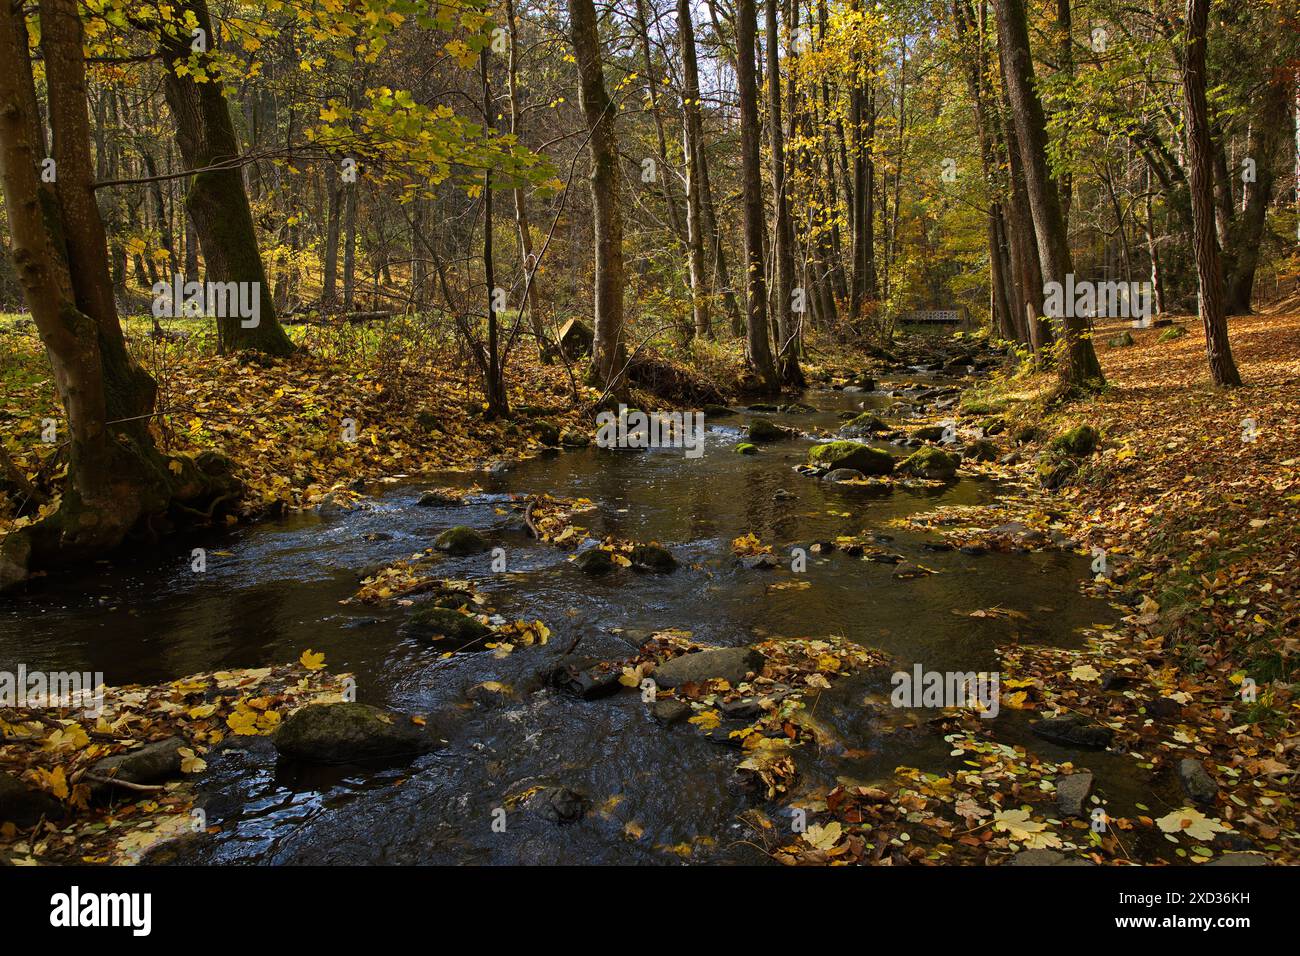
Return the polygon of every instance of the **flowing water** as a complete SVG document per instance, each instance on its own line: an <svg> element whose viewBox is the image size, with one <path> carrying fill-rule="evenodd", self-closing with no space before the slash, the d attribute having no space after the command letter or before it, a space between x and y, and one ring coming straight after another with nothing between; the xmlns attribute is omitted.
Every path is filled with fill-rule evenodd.
<svg viewBox="0 0 1300 956"><path fill-rule="evenodd" d="M889 520L945 504L979 504L998 497L998 483L969 477L938 489L876 494L799 476L791 468L807 456L806 438L771 444L753 457L731 451L747 415L710 420L705 455L692 459L672 448L636 453L591 449L535 458L494 477L472 476L485 492L461 507L417 507L418 493L434 484L469 484L465 474L391 487L356 509L310 514L171 544L149 556L103 562L0 606L0 666L103 672L109 684L162 681L205 670L259 666L296 659L308 647L324 652L330 669L354 673L360 701L411 713L442 715L448 747L400 767L309 770L278 765L272 751L232 752L212 763L203 804L221 832L183 857L206 862L309 863L467 862L500 863L678 862L689 848L694 860L758 861L736 816L754 801L733 784L737 751L710 741L687 724L661 728L632 690L589 703L541 686L540 673L578 639L578 653L604 659L630 656L632 634L678 626L707 644L736 645L765 638L839 635L935 671L995 669L994 646L1014 640L1077 647L1081 627L1114 617L1108 606L1078 593L1088 560L1065 552L972 555L926 550L927 538L886 526ZM505 616L542 619L553 631L549 646L519 649L501 660L486 652L451 655L398 632L406 611L340 605L357 587L359 569L409 556L453 523L478 527L506 551L508 570L494 575L489 554L443 561L440 574L473 580ZM940 770L957 763L921 714L887 708L888 675L868 674L841 680L818 701L814 715L835 743L800 758L803 780L810 786L882 780L900 763ZM534 492L590 498L597 509L577 519L594 534L664 543L682 563L671 575L583 576L558 548L531 540L507 495ZM890 536L881 546L939 573L911 580L893 580L891 566L837 554L808 554L807 589L768 589L790 578L790 548L861 532ZM588 796L595 810L580 822L561 826L526 812L509 812L505 833L493 831L493 813L512 793L559 784ZM817 412L769 417L800 430L838 428L838 413L889 405L883 394L814 391L803 397ZM772 572L735 567L729 542L748 531L775 546L784 566ZM515 693L487 703L466 701L466 691L487 679L510 684ZM1022 611L1025 619L970 618L968 611L995 606ZM190 571L190 547L209 548L206 573ZM1049 760L1069 757L1038 741ZM1091 755L1118 765L1123 757Z"/></svg>

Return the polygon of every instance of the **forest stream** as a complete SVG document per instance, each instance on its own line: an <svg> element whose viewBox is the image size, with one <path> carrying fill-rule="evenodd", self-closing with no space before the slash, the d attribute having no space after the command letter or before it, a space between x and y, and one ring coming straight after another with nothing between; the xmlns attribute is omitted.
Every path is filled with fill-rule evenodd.
<svg viewBox="0 0 1300 956"><path fill-rule="evenodd" d="M624 453L593 448L536 457L491 474L432 476L435 482L483 488L459 506L417 507L428 481L390 486L358 504L169 544L146 558L100 562L79 577L57 578L4 607L0 621L0 656L50 668L102 671L108 684L151 683L212 669L254 667L297 658L308 647L325 654L331 670L355 675L358 700L405 713L443 715L448 746L400 766L307 768L278 763L272 746L213 752L198 803L220 832L172 851L183 862L312 863L615 863L764 860L739 817L756 799L734 783L737 752L685 723L661 727L635 690L586 701L545 685L542 676L567 649L602 660L627 657L645 634L675 626L703 643L731 646L769 638L838 636L884 651L903 670L980 671L997 669L996 646L1017 641L1075 648L1084 627L1117 618L1108 604L1079 593L1090 561L1070 551L971 554L933 548L934 539L886 523L942 505L990 503L1002 491L995 480L966 477L939 487L898 488L884 495L797 474L812 440L777 441L751 457L732 451L748 419L759 414L800 432L838 429L844 411L884 410L900 382L884 382L876 392L808 391L801 400L816 410L800 414L740 412L709 420L705 454L692 459L676 448ZM361 569L407 557L451 525L475 526L506 551L507 571L493 574L490 554L444 559L439 575L473 581L506 618L542 619L551 629L550 642L501 657L485 651L449 654L402 631L402 610L340 604L356 591ZM937 713L891 707L888 667L846 676L810 705L824 743L799 752L800 791L886 779L899 764L944 772L962 763L928 721ZM595 502L583 521L592 534L659 542L671 549L680 566L667 575L624 573L595 579L578 571L567 552L529 537L510 496L543 492ZM892 566L839 554L808 552L805 589L770 587L791 578L790 549L862 532L934 575L895 580ZM512 793L549 785L586 796L592 811L571 825L527 813L511 813L503 833L491 822ZM1131 782L1131 758L1106 751L1085 755L1112 807L1159 799ZM997 721L1000 742L1021 743L1055 762L1080 758L1028 734L1025 714L1004 707ZM779 568L744 569L729 551L732 539L750 532L775 546ZM209 549L206 574L192 573L188 555L195 544ZM466 696L486 680L508 685L506 694ZM1024 615L970 617L971 609L1008 608Z"/></svg>

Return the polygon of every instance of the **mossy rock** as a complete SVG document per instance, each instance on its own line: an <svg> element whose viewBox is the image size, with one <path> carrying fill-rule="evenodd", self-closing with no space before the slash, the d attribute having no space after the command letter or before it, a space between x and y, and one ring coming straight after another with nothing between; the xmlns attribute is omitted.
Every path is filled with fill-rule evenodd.
<svg viewBox="0 0 1300 956"><path fill-rule="evenodd" d="M1006 430L1006 420L999 416L994 416L983 420L979 425L981 432L986 436L994 436L1003 432Z"/></svg>
<svg viewBox="0 0 1300 956"><path fill-rule="evenodd" d="M892 473L895 466L894 458L888 453L854 441L842 440L817 445L809 450L809 463L830 470L845 468L854 469L866 475L883 475Z"/></svg>
<svg viewBox="0 0 1300 956"><path fill-rule="evenodd" d="M566 428L559 436L561 446L568 448L580 448L589 446L591 442L590 436L580 430L573 428Z"/></svg>
<svg viewBox="0 0 1300 956"><path fill-rule="evenodd" d="M280 755L293 760L321 764L341 764L366 760L416 756L434 749L436 741L432 734L411 722L407 716L389 713L369 705L351 702L314 704L302 708L289 716L273 735L273 742Z"/></svg>
<svg viewBox="0 0 1300 956"><path fill-rule="evenodd" d="M1012 437L1015 442L1020 445L1027 444L1034 441L1038 436L1038 428L1033 425L1024 425L1017 428L1014 432Z"/></svg>
<svg viewBox="0 0 1300 956"><path fill-rule="evenodd" d="M1006 405L1005 401L973 400L968 402L964 402L961 407L963 412L970 415L990 415L998 413L1004 410Z"/></svg>
<svg viewBox="0 0 1300 956"><path fill-rule="evenodd" d="M889 426L875 414L865 412L854 417L840 429L840 434L850 437L865 436L889 430Z"/></svg>
<svg viewBox="0 0 1300 956"><path fill-rule="evenodd" d="M544 420L528 422L524 429L543 445L550 447L558 447L561 443L561 433L558 427L552 423Z"/></svg>
<svg viewBox="0 0 1300 956"><path fill-rule="evenodd" d="M1135 341L1130 332L1126 330L1109 339L1107 343L1109 348L1123 348L1133 346Z"/></svg>
<svg viewBox="0 0 1300 956"><path fill-rule="evenodd" d="M748 455L754 455L758 453L758 449L754 444L747 442L742 442L734 446L734 450L737 454Z"/></svg>
<svg viewBox="0 0 1300 956"><path fill-rule="evenodd" d="M606 550L597 547L579 553L574 560L575 566L584 573L594 576L603 576L612 572L615 568L611 553Z"/></svg>
<svg viewBox="0 0 1300 956"><path fill-rule="evenodd" d="M925 441L937 442L942 441L947 430L945 426L941 425L923 426L912 433L912 437Z"/></svg>
<svg viewBox="0 0 1300 956"><path fill-rule="evenodd" d="M959 456L934 447L927 446L918 450L903 462L900 469L906 473L925 478L939 480L950 480L955 477L961 461Z"/></svg>
<svg viewBox="0 0 1300 956"><path fill-rule="evenodd" d="M445 552L453 556L465 556L482 553L490 549L490 545L480 532L466 526L455 526L439 534L434 543L435 549Z"/></svg>
<svg viewBox="0 0 1300 956"><path fill-rule="evenodd" d="M969 443L964 450L963 457L974 461L989 462L996 460L998 453L997 447L993 442L983 439L979 439Z"/></svg>
<svg viewBox="0 0 1300 956"><path fill-rule="evenodd" d="M748 429L748 438L753 443L765 443L783 440L790 437L789 431L764 418L756 418L750 422Z"/></svg>
<svg viewBox="0 0 1300 956"><path fill-rule="evenodd" d="M704 404L703 411L707 418L732 416L737 414L736 410L726 405L714 404Z"/></svg>
<svg viewBox="0 0 1300 956"><path fill-rule="evenodd" d="M493 634L492 629L474 617L452 608L426 604L413 614L406 625L407 632L415 636L437 640L459 648L487 639Z"/></svg>
<svg viewBox="0 0 1300 956"><path fill-rule="evenodd" d="M1160 334L1157 339L1157 343L1164 343L1178 339L1188 334L1186 327L1178 325L1173 325Z"/></svg>
<svg viewBox="0 0 1300 956"><path fill-rule="evenodd" d="M1100 437L1096 428L1087 424L1082 424L1061 433L1052 440L1049 446L1051 451L1074 457L1085 457L1092 454L1096 449Z"/></svg>

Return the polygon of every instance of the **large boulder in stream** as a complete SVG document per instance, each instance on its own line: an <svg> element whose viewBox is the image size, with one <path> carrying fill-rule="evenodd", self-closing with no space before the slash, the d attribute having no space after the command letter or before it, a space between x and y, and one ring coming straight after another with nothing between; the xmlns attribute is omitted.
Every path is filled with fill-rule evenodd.
<svg viewBox="0 0 1300 956"><path fill-rule="evenodd" d="M765 418L754 418L748 426L748 437L751 443L765 443L782 440L791 437L790 432Z"/></svg>
<svg viewBox="0 0 1300 956"><path fill-rule="evenodd" d="M481 533L474 529L466 526L455 526L444 531L435 539L434 548L454 556L467 556L482 553L490 549L490 545Z"/></svg>
<svg viewBox="0 0 1300 956"><path fill-rule="evenodd" d="M900 471L919 477L936 480L950 480L955 478L961 459L958 455L944 451L934 446L926 446L919 449L901 464Z"/></svg>
<svg viewBox="0 0 1300 956"><path fill-rule="evenodd" d="M705 681L714 678L723 678L733 685L743 682L750 673L760 673L766 660L759 651L749 647L716 648L683 655L657 665L651 674L652 679L661 687L672 688L688 683Z"/></svg>
<svg viewBox="0 0 1300 956"><path fill-rule="evenodd" d="M890 431L890 427L879 417L869 412L864 412L854 417L842 426L838 434L845 438L854 438L870 436L880 432Z"/></svg>
<svg viewBox="0 0 1300 956"><path fill-rule="evenodd" d="M392 713L362 703L345 702L307 705L294 713L275 731L272 740L280 756L307 763L338 764L369 760L416 756L434 749L437 742L433 736L406 716Z"/></svg>
<svg viewBox="0 0 1300 956"><path fill-rule="evenodd" d="M809 463L832 471L843 468L854 469L866 475L883 475L892 473L894 469L894 459L889 453L855 441L841 440L817 445L809 450Z"/></svg>

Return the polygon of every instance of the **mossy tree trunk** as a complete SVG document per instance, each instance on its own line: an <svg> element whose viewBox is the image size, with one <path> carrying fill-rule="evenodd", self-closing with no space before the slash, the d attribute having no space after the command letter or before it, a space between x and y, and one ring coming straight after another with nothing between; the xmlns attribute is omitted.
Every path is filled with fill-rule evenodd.
<svg viewBox="0 0 1300 956"><path fill-rule="evenodd" d="M178 72L176 67L189 64L192 56L210 57L214 36L206 0L182 0L178 10L193 14L208 53L194 52L190 34L164 31L160 42L166 68L164 92L176 125L176 138L184 163L196 172L190 178L186 202L202 247L208 282L257 283L259 310L258 322L251 326L238 316L217 317L220 348L224 353L249 349L273 355L288 356L295 349L278 320L259 249L251 211L240 168L240 151L223 86L211 63L208 81L198 84L187 69Z"/></svg>
<svg viewBox="0 0 1300 956"><path fill-rule="evenodd" d="M164 513L173 504L197 503L214 484L195 461L167 459L156 450L147 426L155 398L152 379L133 363L125 346L113 298L103 226L93 195L81 22L75 0L42 0L40 5L41 47L50 90L50 125L54 134L57 187L49 190L36 176L41 135L31 104L35 103L33 74L27 64L27 26L21 10L0 9L0 127L0 176L9 222L14 263L25 298L44 343L68 422L68 471L57 511L7 536L0 548L0 590L20 582L34 569L98 557L119 545L144 518ZM221 466L223 494L238 487Z"/></svg>

